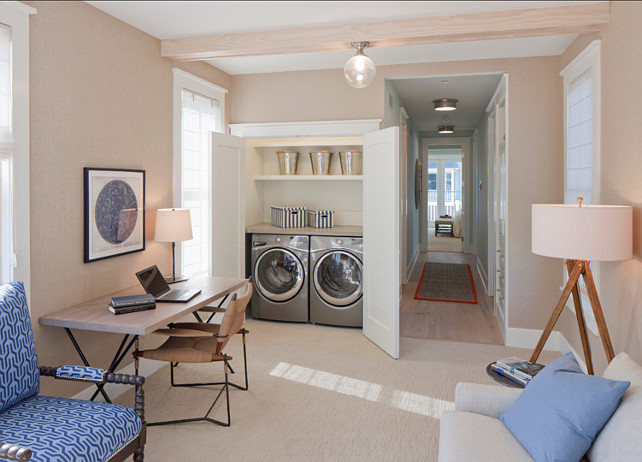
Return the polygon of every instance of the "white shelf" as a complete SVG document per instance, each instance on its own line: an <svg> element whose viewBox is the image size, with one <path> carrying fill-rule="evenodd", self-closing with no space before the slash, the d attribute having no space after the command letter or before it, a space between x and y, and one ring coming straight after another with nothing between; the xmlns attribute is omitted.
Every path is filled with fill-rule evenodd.
<svg viewBox="0 0 642 462"><path fill-rule="evenodd" d="M362 175L263 175L259 176L255 176L254 181L299 181L303 180L308 181L362 181L363 177Z"/></svg>
<svg viewBox="0 0 642 462"><path fill-rule="evenodd" d="M252 145L258 147L272 147L276 148L299 147L347 147L362 146L363 142L362 137L334 137L332 138L294 138L266 139L252 140Z"/></svg>

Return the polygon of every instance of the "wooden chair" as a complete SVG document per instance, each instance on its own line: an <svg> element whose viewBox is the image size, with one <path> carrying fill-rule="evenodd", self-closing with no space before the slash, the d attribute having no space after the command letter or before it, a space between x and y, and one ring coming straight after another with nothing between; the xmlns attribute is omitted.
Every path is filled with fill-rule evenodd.
<svg viewBox="0 0 642 462"><path fill-rule="evenodd" d="M235 293L229 305L225 310L220 324L194 323L184 323L170 324L169 328L157 330L155 334L167 336L165 343L156 349L139 351L135 352L135 356L149 359L170 362L172 386L192 386L223 385L204 417L189 418L148 423L148 426L174 424L201 421L205 421L223 426L229 426L231 422L230 415L229 390L230 385L243 390L247 390L247 367L245 337L246 331L243 326L245 318L245 310L251 298L253 289L252 285L249 280L245 292L239 299ZM178 384L174 382L174 363L206 363L215 362L223 364L225 381L220 382L192 383ZM223 351L232 336L239 333L243 335L243 345L246 383L244 388L228 381L228 369L233 370L228 362L233 359ZM223 393L225 391L227 411L227 422L217 420L208 416Z"/></svg>

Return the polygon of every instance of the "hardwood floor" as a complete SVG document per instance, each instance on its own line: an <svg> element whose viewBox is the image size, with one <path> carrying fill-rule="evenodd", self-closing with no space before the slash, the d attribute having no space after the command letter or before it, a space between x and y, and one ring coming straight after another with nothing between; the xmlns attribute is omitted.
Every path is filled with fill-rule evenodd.
<svg viewBox="0 0 642 462"><path fill-rule="evenodd" d="M470 254L428 251L420 254L409 281L402 289L402 298L400 306L400 337L454 341L472 343L503 345L503 341L493 313L493 303L492 298L486 295L478 273L475 267L475 256ZM478 299L478 304L427 301L413 299L426 261L450 263L469 263Z"/></svg>

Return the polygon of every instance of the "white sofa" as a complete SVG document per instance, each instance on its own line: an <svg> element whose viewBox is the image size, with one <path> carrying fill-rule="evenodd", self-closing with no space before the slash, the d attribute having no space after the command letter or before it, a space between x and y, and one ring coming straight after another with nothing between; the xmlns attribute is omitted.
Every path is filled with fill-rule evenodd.
<svg viewBox="0 0 642 462"><path fill-rule="evenodd" d="M458 383L455 392L455 411L445 411L440 420L439 462L493 461L500 462L532 461L532 458L497 417L512 404L522 390L492 385ZM605 370L603 377L615 380L627 380L632 383L623 397L619 407L597 436L587 454L581 461L591 460L591 462L642 461L642 368L625 353L619 353Z"/></svg>

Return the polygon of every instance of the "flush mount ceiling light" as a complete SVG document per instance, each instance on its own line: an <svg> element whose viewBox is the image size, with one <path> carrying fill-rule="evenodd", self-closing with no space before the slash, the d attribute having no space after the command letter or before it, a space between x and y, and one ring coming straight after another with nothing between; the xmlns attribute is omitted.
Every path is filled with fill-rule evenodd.
<svg viewBox="0 0 642 462"><path fill-rule="evenodd" d="M456 110L456 105L458 101L457 99L447 98L442 98L440 99L433 100L433 105L435 110L440 111L451 111Z"/></svg>
<svg viewBox="0 0 642 462"><path fill-rule="evenodd" d="M348 60L344 67L344 75L347 82L352 86L356 88L365 88L373 82L376 72L375 66L373 61L363 53L364 48L368 46L370 42L351 42L352 47L357 49L356 55Z"/></svg>
<svg viewBox="0 0 642 462"><path fill-rule="evenodd" d="M454 125L448 125L449 120L448 116L444 116L443 119L445 125L441 125L437 127L438 129L438 133L443 134L450 134L454 133Z"/></svg>

